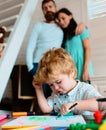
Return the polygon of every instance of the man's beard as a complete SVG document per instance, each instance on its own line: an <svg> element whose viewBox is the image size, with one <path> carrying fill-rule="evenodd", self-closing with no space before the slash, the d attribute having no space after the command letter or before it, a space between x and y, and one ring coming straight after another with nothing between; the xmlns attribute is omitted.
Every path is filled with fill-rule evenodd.
<svg viewBox="0 0 106 130"><path fill-rule="evenodd" d="M45 18L48 22L56 20L55 19L55 13L53 12L48 12L45 14Z"/></svg>

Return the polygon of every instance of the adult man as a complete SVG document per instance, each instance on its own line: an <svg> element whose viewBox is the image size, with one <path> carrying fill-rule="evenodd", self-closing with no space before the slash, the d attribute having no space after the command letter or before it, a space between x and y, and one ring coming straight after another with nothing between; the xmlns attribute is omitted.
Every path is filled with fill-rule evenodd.
<svg viewBox="0 0 106 130"><path fill-rule="evenodd" d="M63 39L63 33L59 26L55 23L56 4L55 4L54 0L43 0L42 3L42 10L45 17L45 21L40 22L35 24L32 31L27 48L26 53L26 61L28 69L29 72L33 75L35 74L37 69L38 63L42 56L44 52L51 48L56 47L60 47ZM46 94L44 95L48 96L48 92L47 94L45 90L45 92Z"/></svg>

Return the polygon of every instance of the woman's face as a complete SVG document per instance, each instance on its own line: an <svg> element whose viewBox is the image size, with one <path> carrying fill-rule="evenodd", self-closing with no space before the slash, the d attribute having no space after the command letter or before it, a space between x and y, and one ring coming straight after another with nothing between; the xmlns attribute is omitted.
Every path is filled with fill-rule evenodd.
<svg viewBox="0 0 106 130"><path fill-rule="evenodd" d="M69 24L71 19L72 19L72 15L68 15L62 12L58 14L58 22L61 28L63 28L63 29L68 27Z"/></svg>

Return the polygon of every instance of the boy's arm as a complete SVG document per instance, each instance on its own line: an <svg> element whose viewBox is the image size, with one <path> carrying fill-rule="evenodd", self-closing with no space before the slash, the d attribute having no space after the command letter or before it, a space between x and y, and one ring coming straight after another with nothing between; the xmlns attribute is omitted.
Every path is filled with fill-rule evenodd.
<svg viewBox="0 0 106 130"><path fill-rule="evenodd" d="M90 99L77 101L78 104L75 109L80 110L89 111L93 112L97 110L98 110L98 101L97 103L96 98L92 98Z"/></svg>
<svg viewBox="0 0 106 130"><path fill-rule="evenodd" d="M35 89L38 102L40 108L43 113L49 113L53 110L52 109L49 105L46 98L45 98L42 87L42 84L37 83L34 79L32 83Z"/></svg>
<svg viewBox="0 0 106 130"><path fill-rule="evenodd" d="M94 112L99 109L98 106L98 101L97 103L96 98L92 98L90 99L84 100L80 100L68 103L62 105L60 111L61 115L65 115L66 114L72 110L73 110L76 109L74 110L81 111L87 111ZM70 106L71 106L76 103L78 104L73 108L73 109L69 110Z"/></svg>

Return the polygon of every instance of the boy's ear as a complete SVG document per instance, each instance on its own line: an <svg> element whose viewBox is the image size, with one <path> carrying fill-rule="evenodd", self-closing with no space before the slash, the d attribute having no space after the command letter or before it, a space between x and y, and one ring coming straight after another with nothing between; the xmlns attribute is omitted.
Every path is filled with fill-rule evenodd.
<svg viewBox="0 0 106 130"><path fill-rule="evenodd" d="M71 69L70 72L70 76L74 78L75 74L75 70L73 69Z"/></svg>

